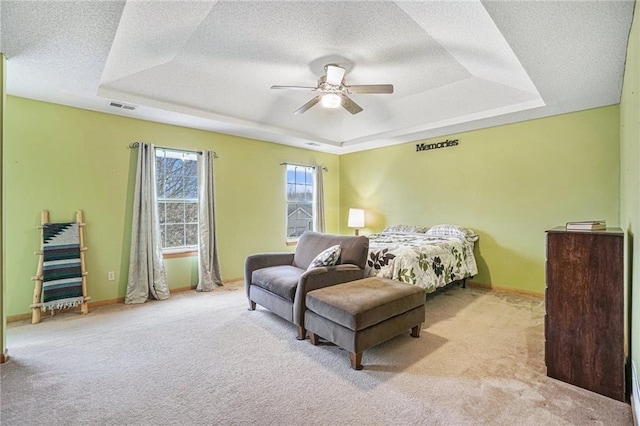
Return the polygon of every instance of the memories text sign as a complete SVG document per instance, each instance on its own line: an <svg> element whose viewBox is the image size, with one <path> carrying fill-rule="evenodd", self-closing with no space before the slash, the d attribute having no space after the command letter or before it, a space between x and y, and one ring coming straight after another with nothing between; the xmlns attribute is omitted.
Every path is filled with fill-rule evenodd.
<svg viewBox="0 0 640 426"><path fill-rule="evenodd" d="M428 144L424 143L416 144L416 150L417 152L448 147L457 146L459 143L459 139L451 140L448 139L442 142Z"/></svg>

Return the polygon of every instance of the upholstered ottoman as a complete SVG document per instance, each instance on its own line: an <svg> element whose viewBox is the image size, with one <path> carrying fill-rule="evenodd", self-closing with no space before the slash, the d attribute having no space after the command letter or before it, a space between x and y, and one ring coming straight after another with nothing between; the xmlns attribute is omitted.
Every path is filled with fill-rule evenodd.
<svg viewBox="0 0 640 426"><path fill-rule="evenodd" d="M419 337L421 324L425 321L425 303L426 293L422 288L397 281L381 278L371 277L359 280L327 287L309 292L306 296L305 327L309 333L311 344L318 345L318 335L350 352L351 369L362 370L362 352L410 329L412 337Z"/></svg>

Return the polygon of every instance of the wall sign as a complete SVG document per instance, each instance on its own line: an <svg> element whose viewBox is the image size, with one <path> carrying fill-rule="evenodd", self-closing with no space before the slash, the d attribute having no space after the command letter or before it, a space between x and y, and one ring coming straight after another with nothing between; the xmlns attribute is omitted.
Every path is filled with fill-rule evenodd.
<svg viewBox="0 0 640 426"><path fill-rule="evenodd" d="M459 139L451 140L447 139L446 141L436 143L428 144L423 143L417 144L416 145L416 152L449 147L455 146L459 145Z"/></svg>

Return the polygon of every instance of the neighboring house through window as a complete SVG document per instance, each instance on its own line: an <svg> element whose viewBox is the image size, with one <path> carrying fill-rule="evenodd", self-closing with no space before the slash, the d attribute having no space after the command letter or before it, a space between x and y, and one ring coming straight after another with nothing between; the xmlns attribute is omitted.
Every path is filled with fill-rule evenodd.
<svg viewBox="0 0 640 426"><path fill-rule="evenodd" d="M315 215L314 200L315 188L313 167L290 164L286 164L287 221L287 241L297 240L303 232L314 230Z"/></svg>
<svg viewBox="0 0 640 426"><path fill-rule="evenodd" d="M197 248L198 240L198 200L197 163L198 159L196 153L166 149L156 148L156 168L157 200L163 250L167 252L176 252L193 250Z"/></svg>

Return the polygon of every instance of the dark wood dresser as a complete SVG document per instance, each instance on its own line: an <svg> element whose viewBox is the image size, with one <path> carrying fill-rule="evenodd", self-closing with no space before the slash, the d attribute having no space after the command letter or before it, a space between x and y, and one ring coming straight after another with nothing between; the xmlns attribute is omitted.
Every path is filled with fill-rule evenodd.
<svg viewBox="0 0 640 426"><path fill-rule="evenodd" d="M548 376L621 401L625 401L625 314L623 249L624 235L620 228L608 228L604 231L566 231L564 227L558 227L547 231L546 251L545 334L545 360Z"/></svg>

